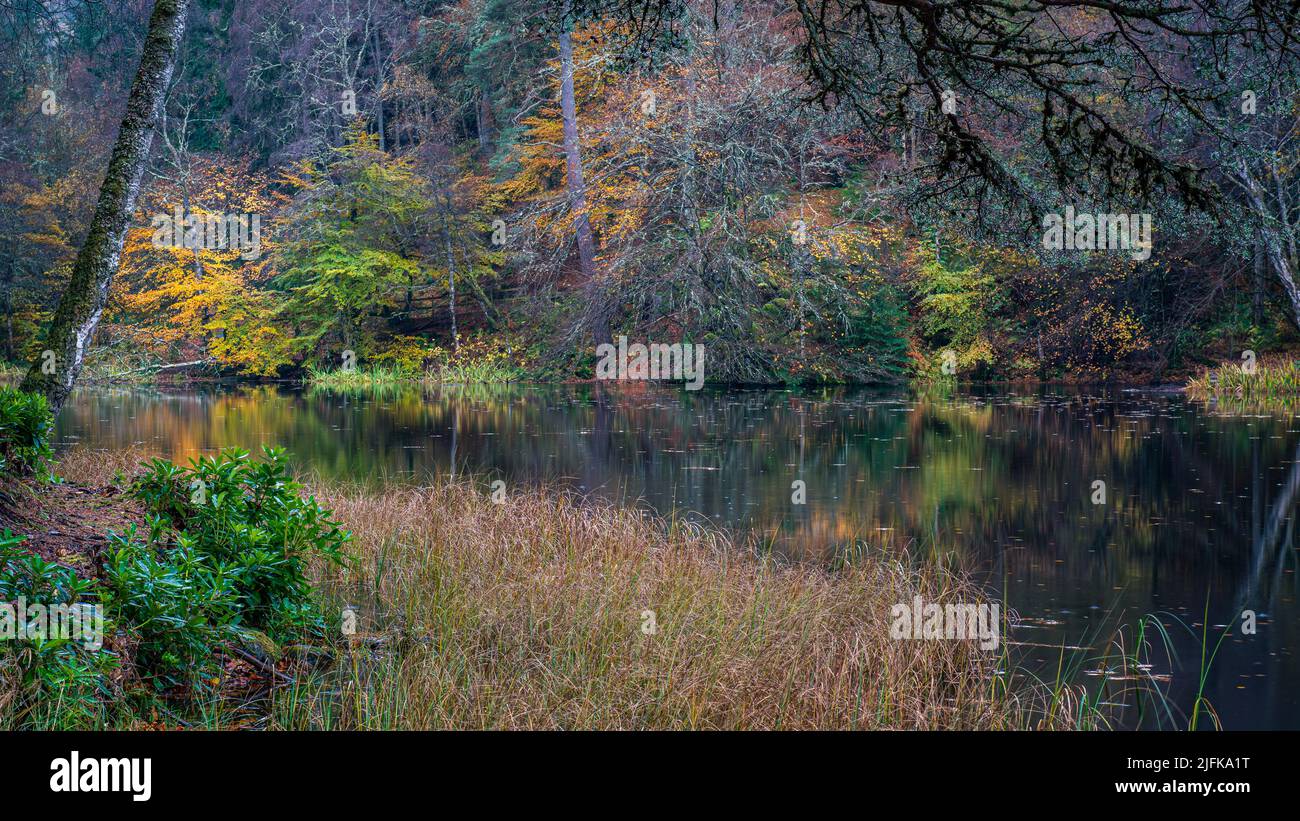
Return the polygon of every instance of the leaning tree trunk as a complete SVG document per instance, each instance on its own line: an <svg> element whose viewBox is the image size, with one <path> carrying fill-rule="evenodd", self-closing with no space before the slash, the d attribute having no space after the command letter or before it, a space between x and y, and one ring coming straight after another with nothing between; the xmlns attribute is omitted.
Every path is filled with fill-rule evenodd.
<svg viewBox="0 0 1300 821"><path fill-rule="evenodd" d="M587 315L590 329L596 344L611 342L608 310L600 291L594 239L587 212L584 174L581 160L573 75L574 70L572 46L568 19L560 35L561 79L561 105L563 125L563 147L566 159L566 182L570 210L574 216L575 236L587 297Z"/></svg>
<svg viewBox="0 0 1300 821"><path fill-rule="evenodd" d="M56 414L66 400L82 367L86 350L104 309L111 282L119 266L125 233L130 223L152 143L155 124L161 111L182 40L189 0L156 0L150 20L141 58L87 236L75 260L71 276L46 335L46 350L35 360L21 386L24 390L44 393Z"/></svg>

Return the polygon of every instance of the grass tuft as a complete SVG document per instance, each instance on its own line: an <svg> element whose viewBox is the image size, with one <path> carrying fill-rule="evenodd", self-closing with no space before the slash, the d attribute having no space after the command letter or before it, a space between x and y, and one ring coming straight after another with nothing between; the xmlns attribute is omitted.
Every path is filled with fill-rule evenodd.
<svg viewBox="0 0 1300 821"><path fill-rule="evenodd" d="M1198 398L1227 398L1241 400L1280 400L1300 398L1300 362L1287 359L1276 358L1269 361L1258 361L1251 372L1241 363L1225 363L1216 368L1206 370L1188 382L1188 394Z"/></svg>

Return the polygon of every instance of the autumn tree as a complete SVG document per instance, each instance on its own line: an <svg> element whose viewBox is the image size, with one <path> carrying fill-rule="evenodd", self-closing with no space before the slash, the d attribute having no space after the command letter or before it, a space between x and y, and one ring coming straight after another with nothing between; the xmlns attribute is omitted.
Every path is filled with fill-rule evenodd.
<svg viewBox="0 0 1300 821"><path fill-rule="evenodd" d="M395 157L378 149L376 136L355 126L342 146L333 150L324 166L304 162L289 179L299 190L287 212L275 260L277 273L269 285L285 297L277 318L287 329L292 354L335 366L346 349L360 358L378 353L380 339L390 332L389 323L413 289L425 289L430 283L428 263L432 249L428 242L436 204L430 200L425 183L411 171L411 158Z"/></svg>
<svg viewBox="0 0 1300 821"><path fill-rule="evenodd" d="M274 374L277 356L263 355L278 336L267 320L274 311L268 295L260 292L264 270L275 248L270 229L274 207L279 203L267 174L250 169L248 160L235 160L219 155L192 155L185 160L184 174L157 178L140 199L136 219L125 240L121 270L113 288L115 309L104 320L109 342L160 363L200 362L236 368L244 373ZM247 344L255 336L258 344Z"/></svg>

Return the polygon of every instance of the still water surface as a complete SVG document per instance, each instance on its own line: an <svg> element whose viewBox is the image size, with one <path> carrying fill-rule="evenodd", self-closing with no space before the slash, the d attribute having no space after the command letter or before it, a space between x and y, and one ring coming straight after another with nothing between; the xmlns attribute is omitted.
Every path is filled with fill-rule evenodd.
<svg viewBox="0 0 1300 821"><path fill-rule="evenodd" d="M923 397L841 389L808 392L675 390L581 386L484 386L351 397L265 386L183 392L80 390L58 420L58 444L110 448L138 445L179 460L226 446L284 445L303 468L328 476L375 482L421 482L452 472L522 482L559 482L613 501L706 518L793 556L819 560L854 542L957 554L1020 619L1009 637L1028 666L1051 680L1065 644L1067 658L1095 658L1107 649L1117 627L1155 613L1167 627L1176 658L1157 651L1155 675L1172 674L1166 686L1176 708L1189 712L1200 682L1201 639L1209 624L1209 649L1230 628L1205 682L1205 693L1227 729L1300 728L1300 633L1293 512L1300 501L1300 427L1295 410L1247 411L1202 405L1168 393L1043 391ZM1238 614L1245 608L1258 613L1258 633L1242 636ZM806 504L791 503L796 480L806 483ZM1105 504L1096 504L1098 481L1105 483ZM1140 723L1132 709L1121 721Z"/></svg>

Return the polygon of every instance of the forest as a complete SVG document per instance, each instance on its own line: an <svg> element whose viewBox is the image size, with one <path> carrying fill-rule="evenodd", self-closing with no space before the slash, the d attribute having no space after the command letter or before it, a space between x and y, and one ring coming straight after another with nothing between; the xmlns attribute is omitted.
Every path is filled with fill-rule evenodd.
<svg viewBox="0 0 1300 821"><path fill-rule="evenodd" d="M942 374L965 380L1174 382L1217 362L1287 350L1297 336L1297 175L1295 30L1283 4L1197 3L1207 31L1189 35L1182 12L1156 4L1028 3L1022 21L996 3L938 4L946 13L933 22L906 3L811 2L559 3L546 0L193 2L104 311L85 354L88 379L168 373L282 379L357 365L411 376L449 366L475 367L485 380L592 379L597 345L614 338L705 346L710 383L887 383ZM44 337L89 224L153 4L13 1L0 5L0 181L1 359L24 371L51 347ZM1145 252L1106 247L1109 214L1145 221Z"/></svg>

